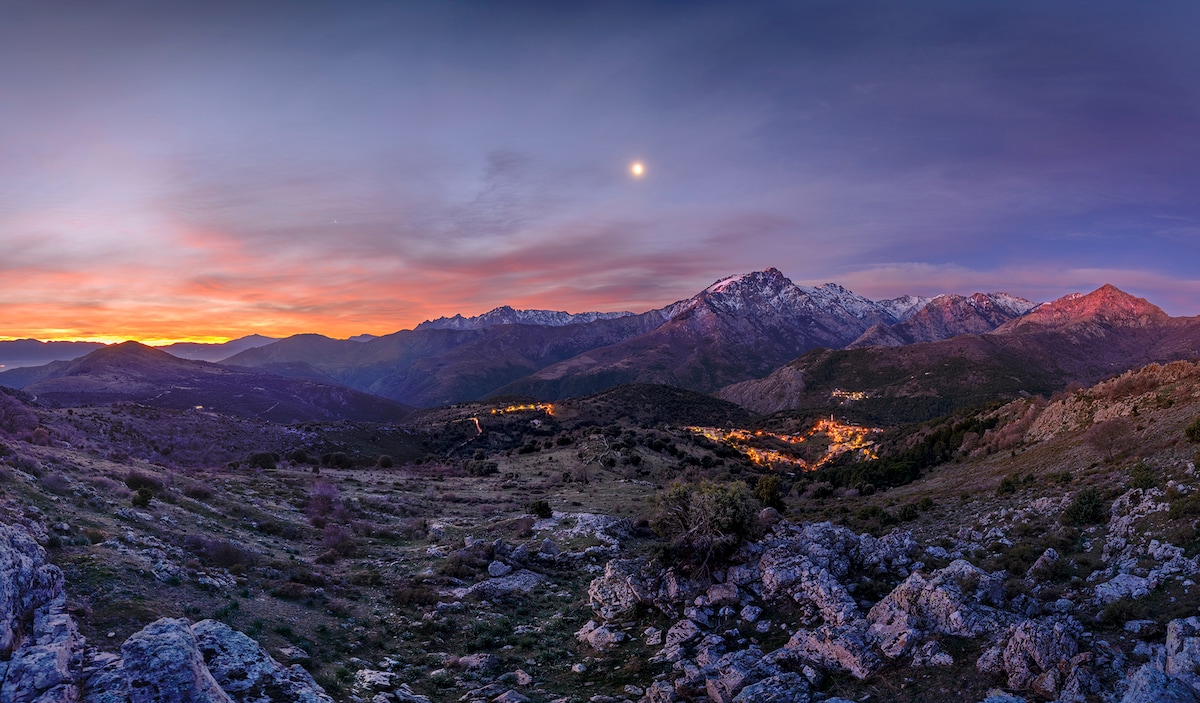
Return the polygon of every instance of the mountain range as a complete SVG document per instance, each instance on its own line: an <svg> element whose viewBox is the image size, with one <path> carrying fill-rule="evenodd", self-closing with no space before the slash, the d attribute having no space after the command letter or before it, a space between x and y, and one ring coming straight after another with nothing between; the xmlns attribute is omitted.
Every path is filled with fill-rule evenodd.
<svg viewBox="0 0 1200 703"><path fill-rule="evenodd" d="M1085 383L1150 362L1194 357L1200 345L1198 318L1173 318L1146 301L1109 286L1040 305L1002 292L870 300L836 284L799 287L774 268L723 278L691 297L645 313L572 313L499 307L477 317L444 317L389 335L339 340L309 333L276 340L254 336L220 346L231 355L216 368L323 388L341 386L408 406L433 407L511 393L549 400L595 393L628 383L661 384L716 395L755 411L855 409L868 416L892 421L927 417L971 403L1029 393L1049 393L1075 381ZM80 394L78 369L67 374L60 362L51 369L21 369L0 374L0 386L29 387L70 376L73 391L43 390L43 394ZM175 348L176 354L216 354L215 348ZM211 369L190 371L212 381Z"/></svg>
<svg viewBox="0 0 1200 703"><path fill-rule="evenodd" d="M339 386L287 378L264 372L175 357L163 351L131 341L101 348L77 360L53 362L39 367L17 369L0 374L0 385L21 389L39 401L54 406L66 407L130 402L175 409L192 408L277 422L328 420L396 421L408 416L412 409L389 400Z"/></svg>

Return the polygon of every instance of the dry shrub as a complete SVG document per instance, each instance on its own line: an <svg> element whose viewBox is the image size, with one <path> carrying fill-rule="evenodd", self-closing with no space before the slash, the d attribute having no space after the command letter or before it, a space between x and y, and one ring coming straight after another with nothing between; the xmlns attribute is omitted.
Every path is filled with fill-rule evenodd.
<svg viewBox="0 0 1200 703"><path fill-rule="evenodd" d="M124 482L129 489L136 491L140 489L145 488L155 491L161 491L164 487L164 483L161 478L155 475L131 469L126 475Z"/></svg>
<svg viewBox="0 0 1200 703"><path fill-rule="evenodd" d="M1131 449L1135 440L1133 423L1128 419L1123 417L1119 417L1093 424L1085 433L1085 439L1087 443L1102 454L1107 459L1115 458Z"/></svg>
<svg viewBox="0 0 1200 703"><path fill-rule="evenodd" d="M324 529L322 535L322 546L328 550L336 553L341 556L352 556L357 549L358 544L353 531L343 526L334 524L327 524Z"/></svg>
<svg viewBox="0 0 1200 703"><path fill-rule="evenodd" d="M253 553L230 541L218 538L212 538L196 535L190 535L185 538L184 543L185 548L200 558L202 562L208 565L229 569L237 565L245 567L252 566L256 563L256 558Z"/></svg>
<svg viewBox="0 0 1200 703"><path fill-rule="evenodd" d="M61 495L69 492L71 488L71 482L62 473L46 473L40 477L38 483L44 489L52 493Z"/></svg>

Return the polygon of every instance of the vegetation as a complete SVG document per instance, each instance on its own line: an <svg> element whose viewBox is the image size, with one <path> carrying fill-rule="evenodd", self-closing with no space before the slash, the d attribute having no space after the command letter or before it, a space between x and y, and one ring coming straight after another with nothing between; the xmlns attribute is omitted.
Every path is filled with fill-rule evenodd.
<svg viewBox="0 0 1200 703"><path fill-rule="evenodd" d="M856 462L849 458L817 472L818 479L828 481L834 486L856 488L905 485L920 477L922 472L951 460L961 448L966 437L970 435L981 434L995 427L999 421L995 417L984 419L980 418L977 412L964 417L952 417L934 424L925 435L914 444L872 461Z"/></svg>
<svg viewBox="0 0 1200 703"><path fill-rule="evenodd" d="M1106 511L1104 502L1097 488L1089 486L1079 490L1060 518L1060 522L1067 525L1085 525L1098 523L1104 520Z"/></svg>
<svg viewBox="0 0 1200 703"><path fill-rule="evenodd" d="M654 511L650 524L657 533L670 541L674 557L682 564L702 570L727 555L745 539L755 533L757 526L757 514L761 506L744 482L717 483L705 480L697 484L676 483L654 497L652 503Z"/></svg>
<svg viewBox="0 0 1200 703"><path fill-rule="evenodd" d="M1190 423L1185 429L1185 434L1189 441L1196 443L1200 443L1200 417L1198 417Z"/></svg>

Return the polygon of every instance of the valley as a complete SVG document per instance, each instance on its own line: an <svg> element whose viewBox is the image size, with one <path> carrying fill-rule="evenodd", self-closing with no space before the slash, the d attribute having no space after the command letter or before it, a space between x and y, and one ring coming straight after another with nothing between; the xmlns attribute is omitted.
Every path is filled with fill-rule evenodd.
<svg viewBox="0 0 1200 703"><path fill-rule="evenodd" d="M97 349L81 359L18 370L21 388L0 393L0 635L0 688L9 700L134 701L134 683L176 675L239 701L640 701L1022 701L1195 700L1192 652L1200 650L1200 473L1200 364L1188 358L1191 319L1157 316L1119 292L1104 290L1024 312L1009 328L933 342L814 351L712 395L673 385L634 382L567 397L499 393L419 409L331 384L250 367L181 359L132 343ZM1100 379L1113 356L1087 352L1093 339L1123 350L1153 338L1125 368ZM562 327L632 322L626 315L583 322L550 317ZM433 333L479 334L465 318ZM730 279L707 292L725 295L743 279Z"/></svg>

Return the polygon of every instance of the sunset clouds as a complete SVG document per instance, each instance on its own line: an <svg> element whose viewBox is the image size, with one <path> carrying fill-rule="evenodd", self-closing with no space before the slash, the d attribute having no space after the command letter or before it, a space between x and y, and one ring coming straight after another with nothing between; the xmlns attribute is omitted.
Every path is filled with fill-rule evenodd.
<svg viewBox="0 0 1200 703"><path fill-rule="evenodd" d="M439 315L476 314L501 304L571 310L645 310L687 296L726 274L775 266L800 283L836 281L870 297L1002 289L1039 300L1112 282L1179 314L1200 314L1196 264L1200 257L1200 96L1194 77L1200 53L1189 32L1199 18L1192 4L897 3L653 4L300 2L55 4L6 1L0 42L0 336L182 338L318 332L334 336L395 331ZM629 176L635 159L647 165L642 179Z"/></svg>

